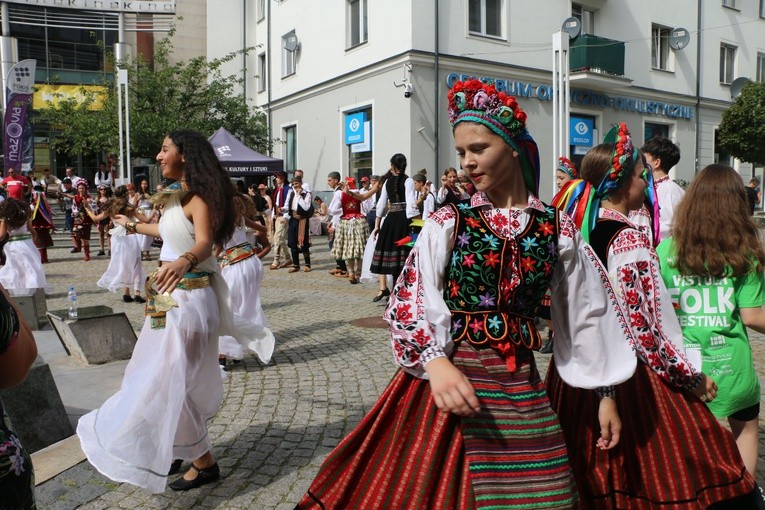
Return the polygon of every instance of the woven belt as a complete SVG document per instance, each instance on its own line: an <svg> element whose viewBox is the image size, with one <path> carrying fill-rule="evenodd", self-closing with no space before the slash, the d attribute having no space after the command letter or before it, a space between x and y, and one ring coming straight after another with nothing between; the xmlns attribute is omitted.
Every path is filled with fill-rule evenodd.
<svg viewBox="0 0 765 510"><path fill-rule="evenodd" d="M235 264L253 256L256 254L252 246L248 241L239 245L227 249L221 260L221 267L224 267Z"/></svg>
<svg viewBox="0 0 765 510"><path fill-rule="evenodd" d="M32 235L30 234L18 234L20 235L15 235L11 236L8 238L8 242L18 241L22 241L32 239Z"/></svg>
<svg viewBox="0 0 765 510"><path fill-rule="evenodd" d="M405 211L406 209L406 202L398 202L396 203L391 203L388 212L394 212Z"/></svg>
<svg viewBox="0 0 765 510"><path fill-rule="evenodd" d="M147 299L145 306L145 315L151 319L150 322L151 329L163 329L166 325L166 316L168 311L172 308L178 306L177 302L172 298L168 292L159 295L156 289L156 276L159 269L156 269L150 273L147 279L145 287ZM191 271L186 273L176 286L176 289L184 290L188 291L205 288L211 286L210 275L212 273L197 271Z"/></svg>

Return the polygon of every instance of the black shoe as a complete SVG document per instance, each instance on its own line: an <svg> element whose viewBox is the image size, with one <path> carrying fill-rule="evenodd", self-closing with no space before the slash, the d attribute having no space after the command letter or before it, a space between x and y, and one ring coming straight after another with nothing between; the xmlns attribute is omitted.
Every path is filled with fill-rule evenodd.
<svg viewBox="0 0 765 510"><path fill-rule="evenodd" d="M168 476L170 476L179 473L183 462L183 459L175 459L172 463L170 468L168 472Z"/></svg>
<svg viewBox="0 0 765 510"><path fill-rule="evenodd" d="M373 298L372 302L377 302L386 297L390 296L390 292L387 288L384 290L379 291L377 295Z"/></svg>
<svg viewBox="0 0 765 510"><path fill-rule="evenodd" d="M82 250L76 248L72 248L70 251L70 253L78 253Z"/></svg>
<svg viewBox="0 0 765 510"><path fill-rule="evenodd" d="M135 295L133 299L136 303L145 303L146 301L143 297L139 295Z"/></svg>
<svg viewBox="0 0 765 510"><path fill-rule="evenodd" d="M551 354L553 351L553 340L549 338L541 348L540 348L539 352L543 354Z"/></svg>
<svg viewBox="0 0 765 510"><path fill-rule="evenodd" d="M105 254L106 253L102 250L99 250L96 255L97 256L104 256Z"/></svg>
<svg viewBox="0 0 765 510"><path fill-rule="evenodd" d="M225 371L227 363L227 358L225 357L220 357L219 360L219 364Z"/></svg>
<svg viewBox="0 0 765 510"><path fill-rule="evenodd" d="M127 303L129 302L133 302L134 301L133 297L128 294L124 294L123 297L123 301Z"/></svg>
<svg viewBox="0 0 765 510"><path fill-rule="evenodd" d="M207 468L202 469L195 466L192 461L191 468L197 472L197 477L192 480L187 480L182 477L169 484L169 486L172 490L179 491L185 491L203 486L210 483L217 482L220 478L220 471L217 463Z"/></svg>

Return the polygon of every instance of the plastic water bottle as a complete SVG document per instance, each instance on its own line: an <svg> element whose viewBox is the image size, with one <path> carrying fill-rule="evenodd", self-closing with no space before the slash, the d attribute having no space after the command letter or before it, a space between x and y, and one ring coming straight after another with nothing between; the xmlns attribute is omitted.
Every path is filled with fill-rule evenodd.
<svg viewBox="0 0 765 510"><path fill-rule="evenodd" d="M67 299L68 303L68 320L78 320L77 300L77 296L74 287L70 287L68 291Z"/></svg>

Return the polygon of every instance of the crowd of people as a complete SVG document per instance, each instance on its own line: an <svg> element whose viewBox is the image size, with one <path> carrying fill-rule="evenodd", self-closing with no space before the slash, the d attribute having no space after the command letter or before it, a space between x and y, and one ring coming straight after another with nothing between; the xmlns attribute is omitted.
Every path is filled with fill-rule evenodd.
<svg viewBox="0 0 765 510"><path fill-rule="evenodd" d="M148 182L116 187L109 172L98 172L97 197L90 197L87 182L70 174L61 183L61 199L70 203L73 250L88 259L91 226L98 224L100 253L110 250L110 264L98 285L146 305L146 318L119 392L81 419L76 430L88 460L107 477L162 493L170 476L189 468L168 487L184 492L221 479L206 427L224 398L220 367L251 352L267 365L276 346L259 299L266 255L274 254L268 270L311 271L311 222L324 225L335 266L329 273L357 285L365 275L379 283L373 302L387 300L385 312L398 371L363 421L328 455L297 508L546 508L550 509L683 508L741 509L765 507L763 496L754 479L758 459L760 388L746 328L765 333L765 254L742 181L733 168L716 164L702 169L685 192L667 176L680 160L679 148L669 140L657 137L636 148L627 124L619 123L577 164L562 156L555 171L559 192L549 206L538 198L541 167L537 145L526 127L527 116L515 98L476 80L455 83L448 94L448 112L461 169L445 168L437 188L422 170L409 177L407 156L393 154L387 174L343 178L338 171L326 175L332 199L316 198L302 172L275 175L273 191L265 183L233 185L202 134L180 130L168 134L156 159L170 185L151 194ZM0 274L12 267L14 279L33 270L14 263L36 253L41 265L48 240L38 240L32 210L52 212L42 193L26 198L18 175L4 185L10 197L0 205L0 237L8 236L7 262ZM29 357L24 325L0 294L0 317L11 336L0 338L0 366L12 354ZM159 267L146 276L142 266L155 239L162 239ZM533 352L544 348L553 352L545 381L540 378ZM14 494L26 502L28 479L19 476ZM539 325L546 321L551 335L545 344ZM0 440L13 434L0 426Z"/></svg>

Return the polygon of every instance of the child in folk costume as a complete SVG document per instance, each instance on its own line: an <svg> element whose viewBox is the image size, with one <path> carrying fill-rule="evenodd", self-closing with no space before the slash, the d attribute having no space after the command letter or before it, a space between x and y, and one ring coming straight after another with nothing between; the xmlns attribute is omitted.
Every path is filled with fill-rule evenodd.
<svg viewBox="0 0 765 510"><path fill-rule="evenodd" d="M626 125L620 124L607 134L605 143L591 150L584 158L581 173L586 182L581 195L571 197L574 220L607 268L609 278L617 291L617 300L628 319L628 340L635 352L629 365L629 376L625 383L588 390L573 387L563 374L564 358L570 352L566 343L558 341L559 323L553 313L556 336L554 352L546 383L550 400L563 428L582 509L643 508L703 509L708 508L749 508L754 502L754 480L744 467L731 434L720 426L703 402L714 399L717 391L716 383L691 365L685 355L682 334L669 296L659 273L658 261L649 236L628 220L628 211L642 208L646 184L642 159L633 146ZM601 427L595 415L605 404L617 413L622 424L619 445L609 451L596 448ZM628 343L624 336L613 334L610 342ZM607 369L608 361L598 356L592 360Z"/></svg>
<svg viewBox="0 0 765 510"><path fill-rule="evenodd" d="M621 382L629 376L629 360L634 358L627 343L607 342L620 331L624 320L608 292L607 276L593 251L584 243L570 219L536 198L540 169L536 143L525 128L526 115L514 99L477 80L456 83L449 93L449 113L458 154L477 191L466 206L445 206L427 218L395 287L385 317L390 326L394 355L400 369L363 422L330 454L298 508L542 508L569 509L575 504L576 494L563 437L536 368L532 351L539 348L542 340L533 322L545 294L552 285L553 315L558 323L559 342L570 350L561 354L566 380L589 389ZM613 448L618 442L618 428L606 408L600 417L602 447ZM568 313L571 303L588 303L593 313ZM606 361L604 366L587 364L595 359Z"/></svg>
<svg viewBox="0 0 765 510"><path fill-rule="evenodd" d="M163 177L177 181L155 197L155 203L165 203L160 224L137 223L120 214L112 220L130 232L164 238L160 267L150 274L147 284L147 317L126 370L120 391L111 397L99 408L81 417L77 429L83 450L92 465L110 479L134 484L155 492L163 492L168 475L179 471L184 460L191 461L190 470L169 485L172 490L185 491L220 479L220 470L214 458L207 423L217 412L224 394L218 362L218 337L228 334L249 345L256 352L270 348L248 335L255 332L242 321L236 321L228 305L228 287L220 275L217 260L212 255L213 243L225 244L235 228L231 183L205 136L192 131L180 130L167 135L157 156Z"/></svg>
<svg viewBox="0 0 765 510"><path fill-rule="evenodd" d="M765 281L763 274L765 255L757 230L748 213L746 197L741 177L733 168L717 164L708 166L697 175L683 198L673 210L672 237L664 240L657 249L662 276L672 298L681 325L686 351L698 353L704 371L714 376L719 387L717 398L706 405L718 419L727 419L747 469L754 477L758 458L758 421L761 391L746 326L765 334Z"/></svg>
<svg viewBox="0 0 765 510"><path fill-rule="evenodd" d="M341 200L342 213L340 221L335 230L335 237L332 250L332 256L336 259L344 260L348 269L349 283L358 284L361 271L361 263L369 233L368 224L365 217L361 212L362 202L376 193L378 189L373 187L363 193L356 188L354 177L347 177L345 181L339 184L342 191Z"/></svg>
<svg viewBox="0 0 765 510"><path fill-rule="evenodd" d="M271 248L267 235L267 227L255 220L255 205L248 195L237 193L234 196L234 205L236 212L235 224L237 225L232 236L225 244L219 258L221 262L221 273L229 288L229 306L235 315L250 322L258 329L268 345L274 346L274 339L272 333L267 327L267 322L261 304L261 284L263 276L263 266L261 260L267 255ZM244 347L231 336L222 336L219 340L219 363L225 368L226 357L241 361L246 353ZM257 245L248 240L247 228L254 232ZM270 357L272 352L261 354L261 358Z"/></svg>
<svg viewBox="0 0 765 510"><path fill-rule="evenodd" d="M141 290L146 280L146 275L141 263L141 245L137 235L129 232L121 225L115 224L114 228L108 231L111 238L111 256L108 267L97 283L98 286L113 292L123 291L123 302L131 302L144 303L145 299L141 295ZM85 210L95 223L109 222L111 218L117 215L125 215L133 221L138 219L145 222L149 220L128 203L127 189L124 185L117 188L107 204L99 207L103 211L97 214L87 205ZM134 293L131 297L131 287Z"/></svg>
<svg viewBox="0 0 765 510"><path fill-rule="evenodd" d="M48 263L48 254L47 250L54 245L51 234L51 232L54 228L53 221L53 211L47 199L42 187L35 187L33 194L31 221L31 226L35 233L35 237L34 242L38 249L42 263Z"/></svg>
<svg viewBox="0 0 765 510"><path fill-rule="evenodd" d="M9 238L3 248L6 258L6 262L0 270L0 284L12 295L17 295L34 293L37 288L47 288L47 281L42 265L40 255L33 241L34 231L31 226L29 205L25 202L10 198L0 203L0 239Z"/></svg>

